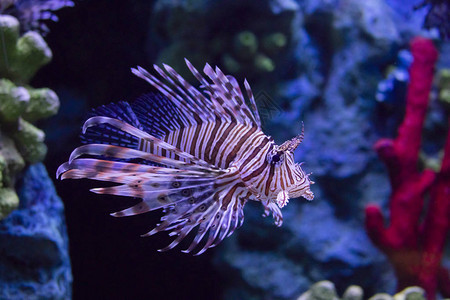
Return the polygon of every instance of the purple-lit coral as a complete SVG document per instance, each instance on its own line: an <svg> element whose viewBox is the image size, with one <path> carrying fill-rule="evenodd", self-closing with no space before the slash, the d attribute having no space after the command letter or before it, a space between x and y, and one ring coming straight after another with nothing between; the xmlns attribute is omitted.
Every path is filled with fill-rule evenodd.
<svg viewBox="0 0 450 300"><path fill-rule="evenodd" d="M74 6L74 2L70 0L2 0L0 3L0 13L5 14L9 14L15 16L20 22L22 31L37 30L43 34L48 33L49 30L45 22L49 20L57 22L58 18L53 12L62 8Z"/></svg>
<svg viewBox="0 0 450 300"><path fill-rule="evenodd" d="M450 133L447 138L442 165L438 174L430 170L419 171L417 167L418 155L421 144L421 129L425 120L434 73L434 66L438 56L438 52L430 39L417 38L412 41L411 46L414 59L410 69L410 83L408 88L405 118L395 139L381 139L375 145L375 149L388 168L392 191L390 202L390 225L385 228L381 210L377 205L369 205L366 209L366 226L368 234L376 246L386 254L394 267L397 277L399 290L411 285L420 285L427 294L427 299L435 299L437 291L441 293L444 297L448 297L450 284L449 272L441 263L445 247L446 238L449 230L450 196ZM428 203L424 200L428 191L430 196Z"/></svg>
<svg viewBox="0 0 450 300"><path fill-rule="evenodd" d="M425 7L429 7L429 10L425 18L424 23L424 27L429 29L430 28L437 28L441 37L448 40L450 37L450 0L424 0L417 8Z"/></svg>

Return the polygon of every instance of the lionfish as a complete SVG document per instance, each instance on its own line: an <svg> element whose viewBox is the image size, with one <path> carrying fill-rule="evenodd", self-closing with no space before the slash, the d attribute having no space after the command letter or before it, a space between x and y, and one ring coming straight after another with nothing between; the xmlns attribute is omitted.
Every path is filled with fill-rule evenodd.
<svg viewBox="0 0 450 300"><path fill-rule="evenodd" d="M264 207L264 217L272 213L276 226L281 226L283 220L281 210L291 198L303 197L311 201L314 196L310 189L312 182L299 164L295 163L293 153L303 138L303 127L301 134L279 145L275 144L272 138L263 133L255 100L247 80L244 81L247 103L235 77L224 75L220 69L206 64L203 71L208 80L186 59L187 67L201 84L202 92L190 84L168 65L164 65L165 70L155 65L155 70L161 76L161 80L140 67L132 68L132 73L145 80L157 89L161 94L146 94L132 103L124 102L103 106L93 111L93 116L84 123L82 138L86 144L75 149L71 154L69 160L58 168L56 177L76 179L85 178L116 183L120 185L90 189L93 193L117 195L140 198L141 202L131 207L111 214L116 217L136 215L163 208L164 214L155 228L142 236L150 236L161 231L168 231L170 236L177 236L168 246L158 251L164 251L174 248L191 232L196 232L188 248L182 251L188 253L194 251L198 255L219 243L242 225L244 219L243 208L248 200L260 201Z"/></svg>

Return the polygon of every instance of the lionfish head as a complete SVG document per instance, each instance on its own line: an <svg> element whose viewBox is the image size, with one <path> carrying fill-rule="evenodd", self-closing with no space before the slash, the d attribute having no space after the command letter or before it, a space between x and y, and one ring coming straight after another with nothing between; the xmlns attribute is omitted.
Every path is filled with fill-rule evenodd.
<svg viewBox="0 0 450 300"><path fill-rule="evenodd" d="M286 185L280 184L275 185L279 188L275 189L277 194L276 202L280 208L286 205L290 198L297 198L301 196L309 200L313 199L314 195L310 189L310 185L315 183L308 178L310 174L306 174L302 169L300 163L295 163L293 154L295 150L303 140L304 132L303 126L300 134L279 146L275 145L269 153L267 157L269 162L275 166L275 174L274 179L280 181L286 182Z"/></svg>

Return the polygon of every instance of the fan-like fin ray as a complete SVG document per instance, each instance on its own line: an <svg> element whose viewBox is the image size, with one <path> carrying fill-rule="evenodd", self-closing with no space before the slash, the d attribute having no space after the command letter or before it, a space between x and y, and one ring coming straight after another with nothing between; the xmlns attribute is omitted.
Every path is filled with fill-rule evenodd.
<svg viewBox="0 0 450 300"><path fill-rule="evenodd" d="M246 104L244 99L240 96L239 92L234 89L232 84L229 82L227 77L216 66L216 73L209 64L205 64L204 73L213 81L214 97L220 98L220 99L224 98L228 101L224 101L223 105L227 106L239 122L246 124L252 125L256 125L256 122L248 108Z"/></svg>
<svg viewBox="0 0 450 300"><path fill-rule="evenodd" d="M247 80L245 78L244 83L244 84L251 106L251 108L255 117L257 123L259 128L261 128L261 122L259 112L256 105L255 99L253 95L253 93Z"/></svg>
<svg viewBox="0 0 450 300"><path fill-rule="evenodd" d="M197 102L189 97L181 86L168 75L158 66L154 64L154 68L164 80L170 84L173 88L171 88L167 86L170 92L174 94L178 95L178 100L185 105L189 107L190 110L194 113L193 116L197 116L198 117L203 116L203 113Z"/></svg>
<svg viewBox="0 0 450 300"><path fill-rule="evenodd" d="M91 118L86 121L83 127L83 133L90 127L106 123L141 139L148 141L161 148L174 153L179 156L185 158L195 164L209 168L213 169L218 170L218 168L186 152L182 151L174 146L166 142L136 128L130 125L119 120L106 117L97 116Z"/></svg>
<svg viewBox="0 0 450 300"><path fill-rule="evenodd" d="M190 245L186 250L182 250L182 252L187 253L189 253L193 251L201 242L213 223L214 222L214 218L220 208L220 203L216 201L215 205L210 206L203 217L203 219L198 228L197 234L194 238Z"/></svg>
<svg viewBox="0 0 450 300"><path fill-rule="evenodd" d="M144 69L138 66L137 69L133 68L132 69L133 74L147 81L156 88L164 95L168 98L180 109L181 115L180 117L182 118L185 126L192 126L196 121L191 117L197 112L189 106L184 99L183 99L178 95L169 87L154 76L149 73Z"/></svg>
<svg viewBox="0 0 450 300"><path fill-rule="evenodd" d="M87 144L89 145L84 145L77 148L72 152L69 159L69 163L78 157L82 155L91 155L104 156L113 158L130 159L138 158L146 160L157 163L163 165L181 169L200 170L210 172L222 172L216 166L214 169L201 166L160 156L150 153L128 148L109 145L97 144Z"/></svg>
<svg viewBox="0 0 450 300"><path fill-rule="evenodd" d="M214 111L211 107L211 101L209 100L194 87L191 85L180 75L171 67L165 64L164 63L164 67L166 70L178 84L186 90L189 95L185 93L183 93L190 101L195 102L193 101L198 101L200 106L201 106L201 110L207 111L209 117L213 117L214 115Z"/></svg>

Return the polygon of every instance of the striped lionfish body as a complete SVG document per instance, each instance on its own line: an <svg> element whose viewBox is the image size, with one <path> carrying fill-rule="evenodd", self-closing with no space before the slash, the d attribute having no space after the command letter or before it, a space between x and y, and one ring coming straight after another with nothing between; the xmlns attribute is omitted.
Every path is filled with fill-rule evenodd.
<svg viewBox="0 0 450 300"><path fill-rule="evenodd" d="M120 185L91 189L94 193L119 195L140 198L141 202L132 207L112 214L118 217L140 214L162 208L165 213L157 227L142 236L149 236L161 231L168 231L177 238L163 250L172 249L191 232L195 232L192 243L184 252L196 251L200 254L219 243L243 223L243 207L248 200L260 201L265 209L265 215L272 214L278 227L282 224L281 208L287 204L289 199L302 196L309 200L313 199L308 176L294 160L293 153L303 138L303 128L301 134L279 146L261 131L260 119L252 92L246 80L244 84L249 106L234 76L225 76L216 66L215 70L207 63L204 69L206 79L186 60L187 66L201 84L202 92L191 85L170 67L164 64L164 69L154 66L161 79L154 76L142 68L132 69L133 73L158 89L161 94L152 94L144 96L132 103L122 102L101 107L94 111L94 116L85 121L82 138L86 144L75 149L67 162L58 167L57 178L84 178L113 182Z"/></svg>

